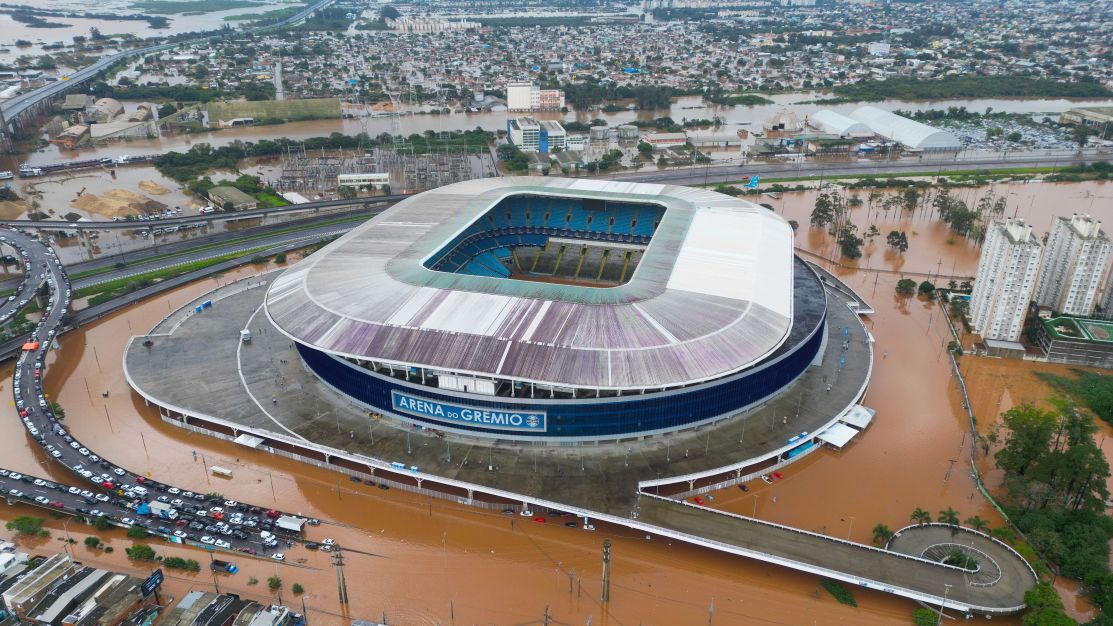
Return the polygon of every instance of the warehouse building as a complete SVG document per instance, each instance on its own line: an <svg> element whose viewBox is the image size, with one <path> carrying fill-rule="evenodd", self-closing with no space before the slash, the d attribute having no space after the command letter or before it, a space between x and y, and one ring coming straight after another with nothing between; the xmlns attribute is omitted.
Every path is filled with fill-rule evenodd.
<svg viewBox="0 0 1113 626"><path fill-rule="evenodd" d="M895 114L872 106L863 106L852 112L849 117L864 124L874 133L912 149L928 152L956 152L962 149L962 143L954 134Z"/></svg>

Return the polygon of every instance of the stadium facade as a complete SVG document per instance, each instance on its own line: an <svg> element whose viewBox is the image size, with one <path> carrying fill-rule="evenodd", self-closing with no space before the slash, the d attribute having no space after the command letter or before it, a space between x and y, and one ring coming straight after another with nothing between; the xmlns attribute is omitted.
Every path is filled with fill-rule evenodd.
<svg viewBox="0 0 1113 626"><path fill-rule="evenodd" d="M430 428L476 437L564 442L613 440L675 431L729 418L780 393L803 373L823 350L826 298L820 278L793 253L793 230L782 218L758 205L706 190L674 186L575 179L499 178L457 183L408 198L286 271L270 288L264 304L269 319L294 342L306 366L326 384L372 412Z"/></svg>

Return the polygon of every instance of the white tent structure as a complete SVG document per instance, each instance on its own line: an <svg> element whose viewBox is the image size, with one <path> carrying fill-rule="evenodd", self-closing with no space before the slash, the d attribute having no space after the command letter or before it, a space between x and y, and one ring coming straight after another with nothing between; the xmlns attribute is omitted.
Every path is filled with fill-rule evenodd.
<svg viewBox="0 0 1113 626"><path fill-rule="evenodd" d="M959 151L963 146L954 134L915 121L872 106L863 106L852 112L850 117L868 126L873 132L910 148L927 151Z"/></svg>
<svg viewBox="0 0 1113 626"><path fill-rule="evenodd" d="M858 136L868 136L874 134L870 127L861 122L831 110L823 109L812 114L809 119L812 125L828 133L835 134L841 137Z"/></svg>

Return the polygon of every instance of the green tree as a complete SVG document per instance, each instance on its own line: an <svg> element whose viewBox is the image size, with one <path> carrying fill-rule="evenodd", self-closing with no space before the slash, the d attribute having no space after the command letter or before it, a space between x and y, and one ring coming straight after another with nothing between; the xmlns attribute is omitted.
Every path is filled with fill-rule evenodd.
<svg viewBox="0 0 1113 626"><path fill-rule="evenodd" d="M896 293L901 296L910 296L914 294L917 286L916 282L914 280L905 278L898 281L896 285Z"/></svg>
<svg viewBox="0 0 1113 626"><path fill-rule="evenodd" d="M338 187L337 192L338 197L342 199L351 199L355 198L358 194L356 189L349 185L345 185Z"/></svg>
<svg viewBox="0 0 1113 626"><path fill-rule="evenodd" d="M125 549L128 558L135 561L151 561L155 560L156 554L154 550L147 544L136 544Z"/></svg>
<svg viewBox="0 0 1113 626"><path fill-rule="evenodd" d="M6 529L12 530L21 535L34 536L40 535L43 530L42 526L44 522L44 518L40 518L28 516L20 516L11 520L5 524Z"/></svg>
<svg viewBox="0 0 1113 626"><path fill-rule="evenodd" d="M893 537L894 533L888 526L882 523L878 523L872 530L872 536L874 544L883 544Z"/></svg>
<svg viewBox="0 0 1113 626"><path fill-rule="evenodd" d="M918 525L923 525L930 524L932 520L932 517L930 513L922 508L917 507L910 516L910 520Z"/></svg>
<svg viewBox="0 0 1113 626"><path fill-rule="evenodd" d="M814 227L822 228L832 223L835 219L835 209L833 200L830 193L824 191L817 196L813 210L810 216L810 224Z"/></svg>
<svg viewBox="0 0 1113 626"><path fill-rule="evenodd" d="M930 299L933 299L935 295L935 288L934 284L926 280L918 284L918 293L927 297Z"/></svg>
<svg viewBox="0 0 1113 626"><path fill-rule="evenodd" d="M96 517L93 521L93 525L97 530L104 531L111 529L113 526L104 515L101 515Z"/></svg>
<svg viewBox="0 0 1113 626"><path fill-rule="evenodd" d="M84 543L87 547L94 549L100 548L102 541L97 537L93 536L89 536L85 538Z"/></svg>
<svg viewBox="0 0 1113 626"><path fill-rule="evenodd" d="M303 594L305 590L303 586L297 583L294 583L291 588L293 593L297 595Z"/></svg>
<svg viewBox="0 0 1113 626"><path fill-rule="evenodd" d="M149 533L142 527L137 525L133 525L128 529L127 534L128 538L139 539L143 539L148 537Z"/></svg>
<svg viewBox="0 0 1113 626"><path fill-rule="evenodd" d="M983 532L988 532L989 528L988 522L976 515L966 518L964 522L966 526L976 531Z"/></svg>
<svg viewBox="0 0 1113 626"><path fill-rule="evenodd" d="M642 155L647 156L651 155L653 151L652 145L643 141L638 143L637 148L638 152Z"/></svg>
<svg viewBox="0 0 1113 626"><path fill-rule="evenodd" d="M1022 619L1022 626L1077 626L1077 622L1067 616L1064 612L1064 606L1056 589L1049 582L1041 582L1025 593L1024 600L1028 608Z"/></svg>
<svg viewBox="0 0 1113 626"><path fill-rule="evenodd" d="M908 248L908 242L907 237L904 231L893 230L886 236L886 244L891 248L903 254Z"/></svg>
<svg viewBox="0 0 1113 626"><path fill-rule="evenodd" d="M1080 150L1086 147L1087 143L1088 143L1090 134L1088 129L1082 125L1077 125L1072 129L1071 138L1078 146Z"/></svg>
<svg viewBox="0 0 1113 626"><path fill-rule="evenodd" d="M267 579L268 584L268 588L273 592L278 590L282 585L282 581L280 577L276 576L272 576Z"/></svg>
<svg viewBox="0 0 1113 626"><path fill-rule="evenodd" d="M859 259L862 255L861 248L864 242L856 233L857 228L854 224L847 222L839 229L837 239L842 255L850 259Z"/></svg>
<svg viewBox="0 0 1113 626"><path fill-rule="evenodd" d="M940 523L955 526L959 525L959 513L951 507L947 507L946 509L940 511L937 520Z"/></svg>

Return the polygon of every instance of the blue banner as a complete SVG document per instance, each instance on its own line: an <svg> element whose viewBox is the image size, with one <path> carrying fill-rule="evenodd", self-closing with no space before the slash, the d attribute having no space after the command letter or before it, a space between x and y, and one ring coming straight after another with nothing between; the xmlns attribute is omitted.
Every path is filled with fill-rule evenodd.
<svg viewBox="0 0 1113 626"><path fill-rule="evenodd" d="M513 430L540 433L547 431L547 414L543 411L530 411L510 409L481 408L438 402L417 397L396 391L392 391L392 407L396 412L435 420L451 424L467 425L473 427L502 430Z"/></svg>

